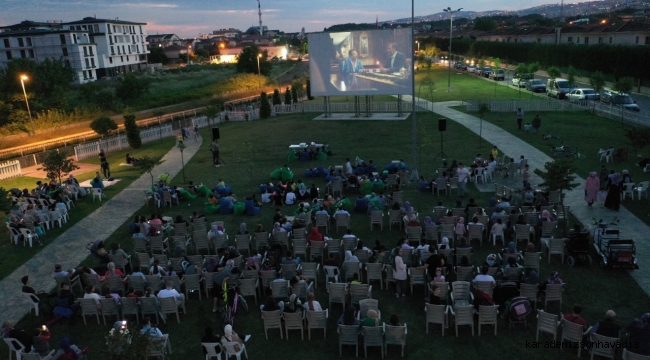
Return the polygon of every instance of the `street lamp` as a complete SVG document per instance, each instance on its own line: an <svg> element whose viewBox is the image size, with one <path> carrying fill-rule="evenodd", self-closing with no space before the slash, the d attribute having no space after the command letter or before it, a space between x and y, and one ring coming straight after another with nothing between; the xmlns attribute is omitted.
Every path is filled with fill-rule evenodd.
<svg viewBox="0 0 650 360"><path fill-rule="evenodd" d="M188 46L187 59L187 65L191 64L190 63L190 57L192 46L190 45Z"/></svg>
<svg viewBox="0 0 650 360"><path fill-rule="evenodd" d="M262 88L261 87L261 78L260 63L260 59L262 56L262 54L258 54L257 58L258 72L258 87Z"/></svg>
<svg viewBox="0 0 650 360"><path fill-rule="evenodd" d="M453 14L461 11L464 8L460 8L456 10L452 10L449 6L448 8L442 10L449 13L450 15L450 32L449 36L448 67L448 87L447 92L451 92L450 82L451 74L451 56L452 52L453 18Z"/></svg>
<svg viewBox="0 0 650 360"><path fill-rule="evenodd" d="M20 78L25 100L29 118L32 132L32 134L35 134L31 113L28 100L26 93L24 81L29 80L29 78L25 75L21 75Z"/></svg>
<svg viewBox="0 0 650 360"><path fill-rule="evenodd" d="M418 54L420 50L420 45L419 41L416 40L416 42L418 49Z"/></svg>

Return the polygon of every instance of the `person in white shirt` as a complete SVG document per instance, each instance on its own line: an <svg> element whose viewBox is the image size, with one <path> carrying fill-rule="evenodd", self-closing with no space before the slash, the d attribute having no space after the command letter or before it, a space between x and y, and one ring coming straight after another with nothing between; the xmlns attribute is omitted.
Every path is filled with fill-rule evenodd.
<svg viewBox="0 0 650 360"><path fill-rule="evenodd" d="M318 211L315 212L316 215L327 215L329 219L329 213L325 210L324 206L321 205Z"/></svg>
<svg viewBox="0 0 650 360"><path fill-rule="evenodd" d="M349 229L347 229L346 232L346 234L342 236L342 239L356 239L356 236L352 234L351 230Z"/></svg>
<svg viewBox="0 0 650 360"><path fill-rule="evenodd" d="M307 302L306 306L308 311L323 311L323 310L319 302L315 300L315 296L313 292L309 292L307 295Z"/></svg>
<svg viewBox="0 0 650 360"><path fill-rule="evenodd" d="M353 171L351 163L349 158L346 158L345 169L345 174L348 175L353 174Z"/></svg>
<svg viewBox="0 0 650 360"><path fill-rule="evenodd" d="M162 290L160 290L157 296L159 298L168 298L172 297L175 299L178 306L182 306L184 304L184 300L185 300L184 294L180 294L177 290L173 289L173 282L171 281L167 281L166 284L166 288Z"/></svg>
<svg viewBox="0 0 650 360"><path fill-rule="evenodd" d="M97 308L101 308L100 299L102 299L102 297L98 294L94 292L95 290L94 286L90 285L88 285L85 290L87 291L84 295L84 299L93 299L97 307Z"/></svg>
<svg viewBox="0 0 650 360"><path fill-rule="evenodd" d="M285 204L288 205L292 205L294 204L296 200L296 194L290 191L288 192L287 193L285 199Z"/></svg>
<svg viewBox="0 0 650 360"><path fill-rule="evenodd" d="M467 193L467 189L466 188L468 180L470 174L469 172L465 167L463 163L458 163L458 167L457 172L459 188L460 197L464 197Z"/></svg>
<svg viewBox="0 0 650 360"><path fill-rule="evenodd" d="M490 275L488 275L489 268L486 264L481 267L481 274L477 275L476 276L473 280L474 283L479 282L484 282L489 281L493 283L496 287L496 282L494 278Z"/></svg>
<svg viewBox="0 0 650 360"><path fill-rule="evenodd" d="M334 213L334 217L335 217L340 214L346 215L349 219L350 217L350 213L347 211L343 209L342 205L340 206L339 206L338 210Z"/></svg>

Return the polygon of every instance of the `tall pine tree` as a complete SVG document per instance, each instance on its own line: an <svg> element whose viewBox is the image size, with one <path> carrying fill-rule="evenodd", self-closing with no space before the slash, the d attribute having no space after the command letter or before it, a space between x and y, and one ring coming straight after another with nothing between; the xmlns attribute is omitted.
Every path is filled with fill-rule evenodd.
<svg viewBox="0 0 650 360"><path fill-rule="evenodd" d="M270 117L272 113L271 105L270 104L268 100L267 95L265 92L261 92L260 118L262 119L266 119Z"/></svg>
<svg viewBox="0 0 650 360"><path fill-rule="evenodd" d="M137 149L141 147L142 143L140 132L135 120L136 118L134 114L125 114L124 117L124 123L127 140L129 146L133 149Z"/></svg>

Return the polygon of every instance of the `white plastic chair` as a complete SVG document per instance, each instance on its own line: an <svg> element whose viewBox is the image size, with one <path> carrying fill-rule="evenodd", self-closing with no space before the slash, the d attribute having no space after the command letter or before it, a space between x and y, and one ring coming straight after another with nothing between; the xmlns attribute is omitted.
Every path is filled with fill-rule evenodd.
<svg viewBox="0 0 650 360"><path fill-rule="evenodd" d="M3 339L9 348L9 358L7 359L11 360L12 358L12 354L16 354L16 358L17 360L21 360L21 356L23 351L25 350L25 346L19 341L17 339L11 338L3 338Z"/></svg>
<svg viewBox="0 0 650 360"><path fill-rule="evenodd" d="M30 230L25 228L21 228L20 231L23 237L24 247L26 242L29 242L31 248L33 245L33 239L35 238L39 240L39 243L42 243L38 235L39 234L34 233Z"/></svg>
<svg viewBox="0 0 650 360"><path fill-rule="evenodd" d="M103 192L101 189L97 188L91 188L93 199L94 202L95 200L95 198L98 197L100 202L102 201L103 193Z"/></svg>
<svg viewBox="0 0 650 360"><path fill-rule="evenodd" d="M33 308L34 308L35 314L38 318L39 314L39 298L35 294L29 293L23 293L23 294L27 299L28 302L32 304ZM31 309L30 312L31 314Z"/></svg>
<svg viewBox="0 0 650 360"><path fill-rule="evenodd" d="M216 358L220 360L222 359L222 355L221 354L225 351L222 346L221 343L201 343L201 344L205 349L206 351L205 360L211 360L214 358ZM220 349L219 353L218 354L216 348Z"/></svg>
<svg viewBox="0 0 650 360"><path fill-rule="evenodd" d="M642 199L641 198L642 193L645 193L646 197L647 200L648 198L648 188L650 185L650 181L642 181L644 182L640 182L634 190L634 191L638 196L638 200Z"/></svg>
<svg viewBox="0 0 650 360"><path fill-rule="evenodd" d="M229 358L232 356L235 356L237 360L241 360L241 355L243 352L246 357L246 359L248 359L248 355L247 354L245 345L243 343L241 344L233 342L227 342L223 344L226 352L226 357ZM236 349L236 347L239 347L239 350Z"/></svg>

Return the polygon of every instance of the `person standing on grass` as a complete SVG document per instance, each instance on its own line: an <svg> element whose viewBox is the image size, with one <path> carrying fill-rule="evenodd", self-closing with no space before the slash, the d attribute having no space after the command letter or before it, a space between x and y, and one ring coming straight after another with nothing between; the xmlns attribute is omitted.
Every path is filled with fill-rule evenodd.
<svg viewBox="0 0 650 360"><path fill-rule="evenodd" d="M458 163L457 173L458 177L459 192L460 197L464 197L467 193L467 189L466 189L469 176L469 172L465 167L463 163Z"/></svg>
<svg viewBox="0 0 650 360"><path fill-rule="evenodd" d="M523 172L522 171L523 188L525 188L529 187L529 180L531 177L532 176L529 169L529 165L525 165Z"/></svg>
<svg viewBox="0 0 650 360"><path fill-rule="evenodd" d="M211 146L211 150L213 157L213 164L218 167L220 166L219 161L219 145L216 139L215 138L212 142Z"/></svg>
<svg viewBox="0 0 650 360"><path fill-rule="evenodd" d="M398 299L400 296L405 297L407 278L407 268L402 258L402 249L400 248L397 255L393 258L393 276L396 281L396 289L395 295Z"/></svg>
<svg viewBox="0 0 650 360"><path fill-rule="evenodd" d="M531 126L532 124L533 133L538 133L541 125L541 120L538 113L537 113L532 121Z"/></svg>
<svg viewBox="0 0 650 360"><path fill-rule="evenodd" d="M518 127L518 130L521 130L524 116L524 111L520 108L518 108L516 114L517 123Z"/></svg>

